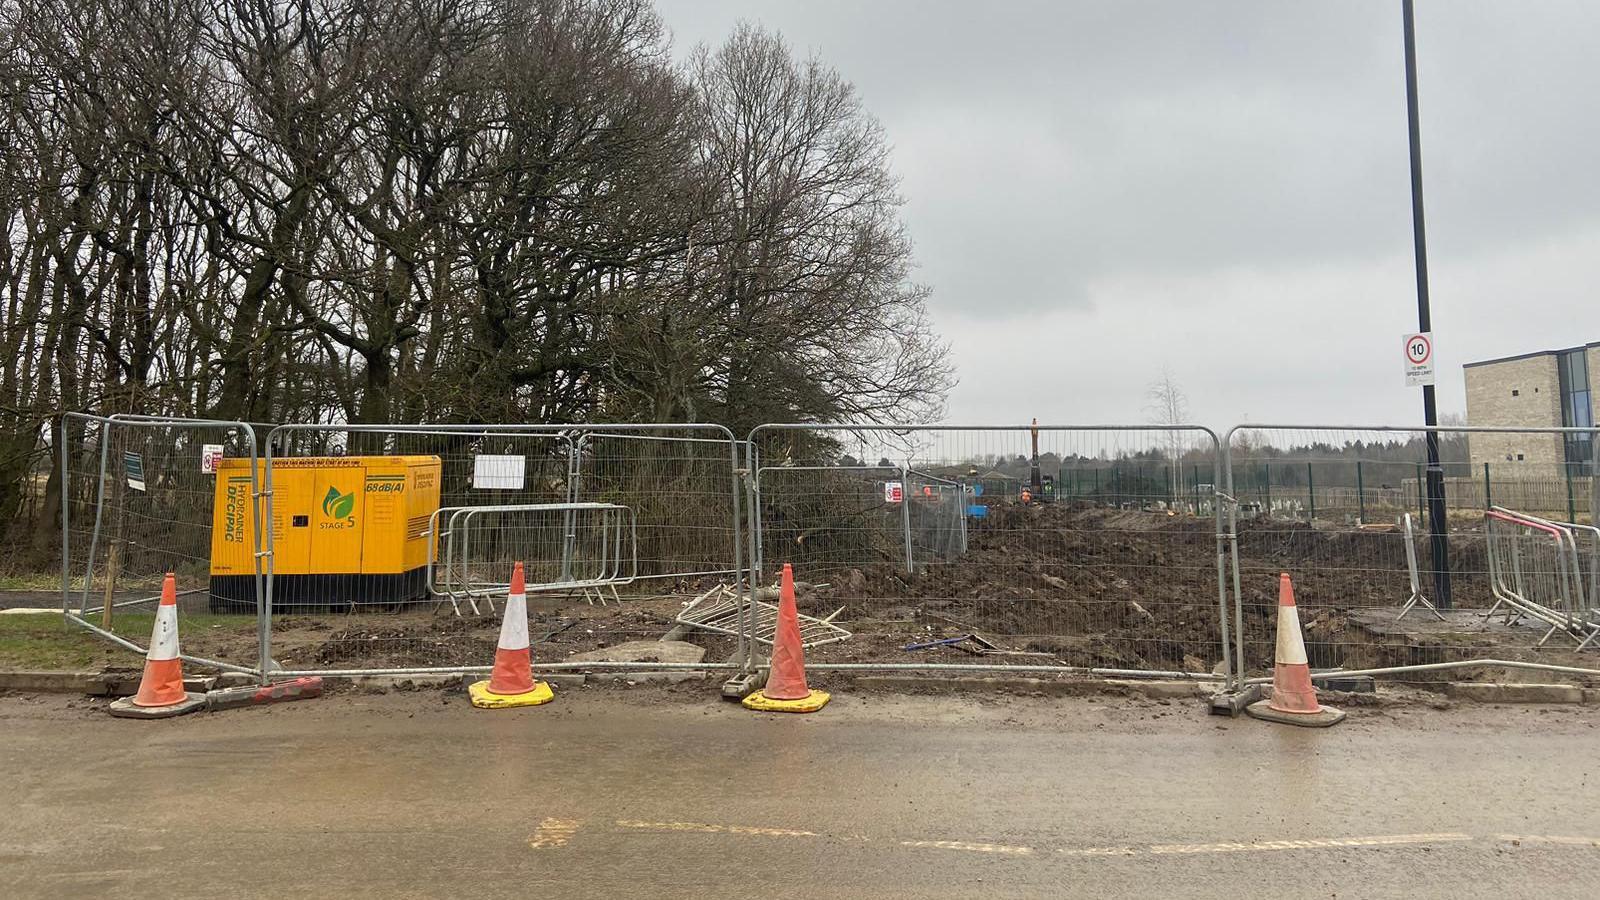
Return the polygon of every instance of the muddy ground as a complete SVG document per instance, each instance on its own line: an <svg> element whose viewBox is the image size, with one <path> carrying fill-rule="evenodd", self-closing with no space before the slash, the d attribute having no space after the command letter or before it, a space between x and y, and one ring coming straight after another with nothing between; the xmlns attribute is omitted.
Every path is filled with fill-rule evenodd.
<svg viewBox="0 0 1600 900"><path fill-rule="evenodd" d="M1212 672L1222 661L1215 526L1210 518L1061 505L992 507L988 520L970 531L965 555L906 572L902 560L867 563L794 552L803 615L830 616L853 636L809 650L807 659L820 662L970 662ZM1291 572L1313 666L1356 668L1439 662L1490 656L1594 667L1600 653L1572 654L1572 643L1558 634L1545 650L1532 649L1542 631L1487 621L1466 611L1490 605L1482 537L1470 530L1456 533L1452 556L1458 610L1446 627L1424 626L1419 612L1397 627L1390 621L1410 594L1403 535L1395 531L1255 520L1241 522L1238 550L1247 664L1254 671L1271 666L1279 572ZM372 668L488 664L500 629L498 615L457 616L447 605L395 611L276 616L273 626L273 657L285 668ZM716 581L642 582L623 604L593 605L576 598L534 596L530 602L536 659L559 662L579 652L667 634L684 605ZM245 665L256 660L253 616L199 616L181 635L187 653ZM707 660L726 659L735 645L729 636L691 630L681 637L707 647ZM977 638L949 646L905 650L905 646L966 635ZM784 561L781 547L767 550L768 572ZM1454 672L1439 679L1475 676Z"/></svg>

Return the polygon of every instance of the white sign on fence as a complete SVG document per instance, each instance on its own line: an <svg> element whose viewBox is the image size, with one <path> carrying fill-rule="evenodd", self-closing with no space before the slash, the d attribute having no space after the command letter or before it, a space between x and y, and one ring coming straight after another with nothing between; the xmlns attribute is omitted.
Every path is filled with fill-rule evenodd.
<svg viewBox="0 0 1600 900"><path fill-rule="evenodd" d="M201 461L201 470L203 474L214 474L218 464L223 457L224 445L212 444L206 444L202 446Z"/></svg>
<svg viewBox="0 0 1600 900"><path fill-rule="evenodd" d="M473 484L474 489L495 489L518 490L523 489L526 466L525 455L495 455L481 454L475 457Z"/></svg>
<svg viewBox="0 0 1600 900"><path fill-rule="evenodd" d="M1405 363L1405 382L1408 387L1435 385L1435 372L1433 338L1431 332L1407 333L1403 339Z"/></svg>
<svg viewBox="0 0 1600 900"><path fill-rule="evenodd" d="M142 455L136 452L124 451L124 465L127 483L130 489L142 492L146 491L146 486Z"/></svg>
<svg viewBox="0 0 1600 900"><path fill-rule="evenodd" d="M903 502L903 483L896 481L894 482L886 482L884 485L884 500L888 503L899 503Z"/></svg>

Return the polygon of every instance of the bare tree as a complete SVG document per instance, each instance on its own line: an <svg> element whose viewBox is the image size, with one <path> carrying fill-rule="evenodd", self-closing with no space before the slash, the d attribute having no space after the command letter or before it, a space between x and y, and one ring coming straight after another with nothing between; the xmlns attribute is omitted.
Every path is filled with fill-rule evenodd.
<svg viewBox="0 0 1600 900"><path fill-rule="evenodd" d="M848 419L876 421L924 419L941 408L950 380L946 349L933 335L925 313L926 289L911 282L911 243L899 218L900 199L882 128L864 109L852 85L817 59L797 60L780 38L745 24L715 51L701 47L692 63L701 119L701 165L712 189L704 253L698 257L691 309L699 310L711 391L720 408L717 417L743 428L762 421Z"/></svg>
<svg viewBox="0 0 1600 900"><path fill-rule="evenodd" d="M1160 375L1147 386L1145 411L1149 422L1156 425L1175 426L1189 423L1190 412L1187 396L1169 367L1163 366ZM1169 487L1174 501L1181 492L1182 478L1182 460L1184 453L1184 435L1178 431L1168 431L1164 438L1170 474Z"/></svg>

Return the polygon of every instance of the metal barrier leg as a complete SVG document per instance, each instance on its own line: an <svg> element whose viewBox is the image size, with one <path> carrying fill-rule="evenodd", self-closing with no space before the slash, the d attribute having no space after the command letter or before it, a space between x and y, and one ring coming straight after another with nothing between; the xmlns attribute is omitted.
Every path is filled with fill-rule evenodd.
<svg viewBox="0 0 1600 900"><path fill-rule="evenodd" d="M1404 604L1395 620L1397 622L1403 619L1407 613L1419 604L1431 612L1441 621L1447 621L1446 617L1424 596L1420 593L1413 593L1408 601Z"/></svg>

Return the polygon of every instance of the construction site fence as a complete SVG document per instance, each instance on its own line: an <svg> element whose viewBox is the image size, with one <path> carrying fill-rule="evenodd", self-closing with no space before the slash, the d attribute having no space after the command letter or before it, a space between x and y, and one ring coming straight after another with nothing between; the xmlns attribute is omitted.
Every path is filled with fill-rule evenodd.
<svg viewBox="0 0 1600 900"><path fill-rule="evenodd" d="M207 580L213 549L214 482L207 461L218 454L255 460L258 446L255 430L247 423L134 416L104 417L70 412L62 417L58 431L61 490L61 609L68 621L133 652L146 654L164 574L171 571L179 577L179 632L196 633L208 624L201 612L207 607ZM256 603L241 632L209 653L193 653L180 641L181 659L210 668L259 675L271 624L266 608ZM229 489L222 518L253 517L253 528L238 527L256 538L236 551L251 598L259 598L265 590L264 545L259 541L261 482L252 466L240 484Z"/></svg>
<svg viewBox="0 0 1600 900"><path fill-rule="evenodd" d="M1416 681L1442 680L1466 669L1500 668L1562 673L1579 679L1600 677L1600 659L1580 623L1596 618L1593 593L1552 593L1554 586L1592 577L1596 558L1593 554L1558 553L1529 534L1508 535L1502 514L1514 521L1558 519L1582 540L1592 533L1600 498L1594 493L1595 429L1547 428L1244 425L1226 432L1224 450L1235 657L1246 680L1266 680L1274 663L1278 573L1291 573L1309 661L1314 672L1397 676ZM1549 638L1551 616L1505 615L1502 571L1515 567L1524 584L1539 587L1544 602L1558 606L1568 640ZM1434 520L1427 497L1430 442L1439 462L1434 476L1442 488L1442 521ZM1544 609L1537 600L1527 610Z"/></svg>
<svg viewBox="0 0 1600 900"><path fill-rule="evenodd" d="M1239 685L1271 675L1279 571L1292 573L1315 677L1366 672L1421 681L1488 664L1597 678L1600 640L1578 649L1596 612L1599 545L1595 495L1592 429L1241 425L1221 434L1200 426L852 424L767 424L740 438L717 425L672 423L559 426L262 424L76 413L61 417L62 610L68 621L142 654L164 572L178 574L185 660L253 675L486 672L494 651L494 612L514 561L527 565L531 607L552 633L534 633L540 669L753 668L771 631L750 591L771 589L783 562L794 563L807 633L828 636L807 652L818 671L925 669L1169 676ZM437 458L439 509L473 511L401 523L428 547L422 570L313 578L330 536L296 542L296 525L275 512L291 491L320 488L289 470L360 456ZM703 664L592 662L561 655L699 626L711 647ZM1551 637L1535 614L1509 618L1496 602L1520 570L1525 585L1578 584L1558 605L1567 626ZM1502 534L1489 511L1570 530L1572 550L1564 557ZM1431 521L1424 491L1429 437L1438 445L1446 520ZM715 619L689 615L706 591L723 590ZM230 587L219 599L214 561L231 558ZM1436 560L1435 528L1447 532L1448 567ZM344 494L310 498L340 512ZM1451 595L1436 595L1445 571ZM1549 446L1569 454L1552 464Z"/></svg>
<svg viewBox="0 0 1600 900"><path fill-rule="evenodd" d="M1215 488L1222 478L1220 439L1201 426L832 424L762 424L748 435L751 581L768 585L785 562L804 576L798 599L802 614L840 617L854 631L852 639L808 649L807 662L823 669L900 668L1030 671L1128 671L1226 680L1233 676L1223 519Z"/></svg>
<svg viewBox="0 0 1600 900"><path fill-rule="evenodd" d="M262 424L73 414L62 417L62 611L69 621L143 654L164 572L177 575L183 657L198 665L259 675L484 670L494 654L499 622L486 616L460 616L463 605L490 614L503 599L514 562L526 563L531 605L575 607L576 615L563 625L595 647L660 636L656 622L619 614L623 592L662 594L709 577L745 591L740 472L742 443L722 426L677 423L557 426ZM422 488L446 517L408 506L408 494ZM323 470L353 471L368 457L384 462L336 483ZM727 658L743 659L746 628L733 628ZM374 552L385 529L397 546Z"/></svg>

